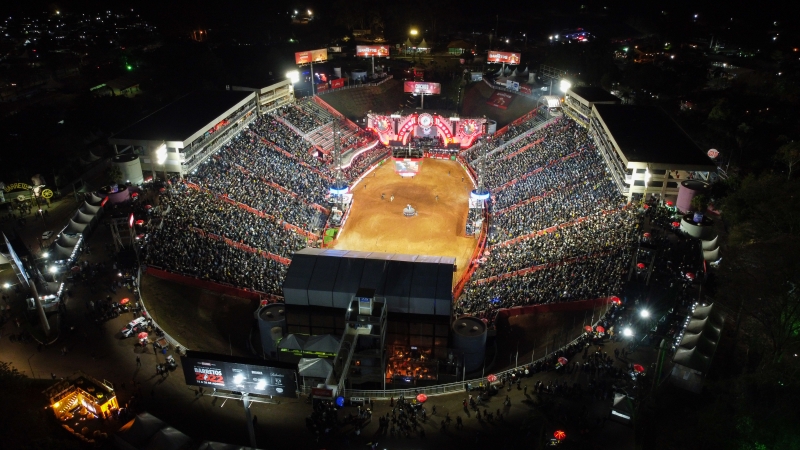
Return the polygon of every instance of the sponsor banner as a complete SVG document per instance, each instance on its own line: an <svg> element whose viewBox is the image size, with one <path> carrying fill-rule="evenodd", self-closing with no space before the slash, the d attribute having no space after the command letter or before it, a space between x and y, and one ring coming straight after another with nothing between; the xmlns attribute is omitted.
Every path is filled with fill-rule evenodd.
<svg viewBox="0 0 800 450"><path fill-rule="evenodd" d="M400 159L396 159L392 158L395 164L395 172L402 175L405 174L409 174L413 175L419 173L420 167L421 158L409 159L410 158Z"/></svg>
<svg viewBox="0 0 800 450"><path fill-rule="evenodd" d="M503 63L507 64L516 65L520 64L521 58L521 53L506 52L492 51L488 51L487 62L494 63Z"/></svg>
<svg viewBox="0 0 800 450"><path fill-rule="evenodd" d="M515 95L503 91L495 90L487 102L488 105L496 107L500 109L507 109L513 100Z"/></svg>
<svg viewBox="0 0 800 450"><path fill-rule="evenodd" d="M423 82L409 81L404 81L404 93L429 94L441 94L441 85L438 83Z"/></svg>
<svg viewBox="0 0 800 450"><path fill-rule="evenodd" d="M506 88L510 90L517 91L519 91L519 88L520 86L518 82L510 80L506 80Z"/></svg>
<svg viewBox="0 0 800 450"><path fill-rule="evenodd" d="M258 361L221 355L203 354L195 352L187 352L187 356L181 356L181 364L183 368L186 385L204 387L256 394L296 398L296 385L295 370L290 368L281 368L257 364Z"/></svg>
<svg viewBox="0 0 800 450"><path fill-rule="evenodd" d="M332 397L334 392L330 389L322 388L311 388L311 392L312 396L317 397L333 398Z"/></svg>
<svg viewBox="0 0 800 450"><path fill-rule="evenodd" d="M342 52L342 48L339 46L332 46L334 47L329 47L329 51L332 53L340 53Z"/></svg>
<svg viewBox="0 0 800 450"><path fill-rule="evenodd" d="M532 94L532 90L529 86L521 85L519 87L519 92L523 93L524 94L528 94L528 95Z"/></svg>
<svg viewBox="0 0 800 450"><path fill-rule="evenodd" d="M316 92L323 92L328 90L328 86L326 83L323 83L315 85Z"/></svg>
<svg viewBox="0 0 800 450"><path fill-rule="evenodd" d="M301 65L312 63L322 62L327 61L327 49L318 49L316 50L297 52L295 54L296 64Z"/></svg>
<svg viewBox="0 0 800 450"><path fill-rule="evenodd" d="M356 55L364 57L389 57L389 46L381 45L383 46L374 46L358 45L356 48Z"/></svg>
<svg viewBox="0 0 800 450"><path fill-rule="evenodd" d="M340 79L335 79L331 80L331 88L334 89L341 88L345 86L345 79L343 78L338 78Z"/></svg>

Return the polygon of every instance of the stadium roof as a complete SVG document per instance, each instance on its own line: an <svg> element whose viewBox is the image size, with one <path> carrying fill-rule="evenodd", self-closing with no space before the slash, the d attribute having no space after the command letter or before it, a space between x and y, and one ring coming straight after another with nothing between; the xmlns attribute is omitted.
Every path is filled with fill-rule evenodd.
<svg viewBox="0 0 800 450"><path fill-rule="evenodd" d="M111 137L110 143L124 143L151 141L187 142L193 140L194 136L201 134L210 129L228 115L230 111L244 104L249 97L254 96L253 92L243 91L208 91L204 90L193 92L158 110Z"/></svg>
<svg viewBox="0 0 800 450"><path fill-rule="evenodd" d="M710 170L716 166L697 145L666 113L653 106L594 104L598 118L603 124L628 162L646 163L675 169L684 168L688 170Z"/></svg>
<svg viewBox="0 0 800 450"><path fill-rule="evenodd" d="M620 99L601 88L597 87L579 86L581 87L574 87L570 88L568 94L579 97L589 103L603 102L604 103L612 102L619 103Z"/></svg>

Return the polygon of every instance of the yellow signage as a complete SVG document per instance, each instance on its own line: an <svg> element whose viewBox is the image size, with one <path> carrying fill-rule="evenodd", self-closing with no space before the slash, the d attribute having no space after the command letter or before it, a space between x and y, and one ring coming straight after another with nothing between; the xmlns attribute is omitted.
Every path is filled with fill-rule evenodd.
<svg viewBox="0 0 800 450"><path fill-rule="evenodd" d="M49 189L46 189L42 191L41 196L44 198L48 199L53 197L53 191Z"/></svg>
<svg viewBox="0 0 800 450"><path fill-rule="evenodd" d="M24 183L12 183L14 184L7 185L4 189L5 192L9 192L17 190L30 190L31 188L30 186Z"/></svg>

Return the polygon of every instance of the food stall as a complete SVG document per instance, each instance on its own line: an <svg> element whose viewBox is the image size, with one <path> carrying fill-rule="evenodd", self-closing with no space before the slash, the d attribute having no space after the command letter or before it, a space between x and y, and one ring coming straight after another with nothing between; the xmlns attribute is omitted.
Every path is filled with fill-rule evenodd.
<svg viewBox="0 0 800 450"><path fill-rule="evenodd" d="M51 407L58 420L63 422L74 421L83 421L96 418L108 418L119 406L113 387L109 381L102 382L86 374L79 372L75 376L60 381L42 392L47 397Z"/></svg>

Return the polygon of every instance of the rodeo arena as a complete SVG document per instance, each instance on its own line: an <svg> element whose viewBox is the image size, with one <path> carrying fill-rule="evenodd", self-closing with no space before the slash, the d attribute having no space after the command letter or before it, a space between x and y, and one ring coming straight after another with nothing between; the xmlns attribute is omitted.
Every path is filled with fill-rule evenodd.
<svg viewBox="0 0 800 450"><path fill-rule="evenodd" d="M717 166L666 114L650 107L625 105L598 88L575 86L536 105L527 114L502 124L491 117L425 109L365 110L360 117L347 117L336 108L360 90L402 88L409 95L437 95L436 83L399 81L386 77L360 87L322 90L298 99L291 78L266 87L193 92L110 137L124 183L85 194L85 201L51 245L70 277L66 285L49 283L56 304L71 284L107 266L80 266L93 230L102 216L112 230L116 270L129 290L125 303L109 298L92 305L102 312L127 311L135 317L122 332L167 358L157 372L180 371L193 394L243 402L249 433L242 441L256 448L256 420L248 405L264 403L261 420L294 398L303 410L307 435L320 449L353 444L405 449L401 439L456 435L454 431L480 424L479 443L511 423L525 435L556 445L617 440L610 428L631 426L643 388L667 381L689 390L698 390L720 333L718 314L697 295L708 265L720 258L708 218L691 210L692 197L707 190ZM84 375L47 393L54 405L71 398L79 410L58 410L59 417L93 413L129 419L116 436L122 448L142 448L154 439L194 442L153 415L136 410L136 401L123 405L111 384ZM182 315L153 289L153 283L167 283L207 294L204 301L222 305L236 297L249 305L240 322L252 328L245 356L235 354L228 333L221 350L204 346L202 337L215 319L180 328L169 322ZM556 404L558 419L533 427L513 410ZM677 285L679 304L659 309L646 292L655 284ZM75 382L90 384L112 401L85 393Z"/></svg>

